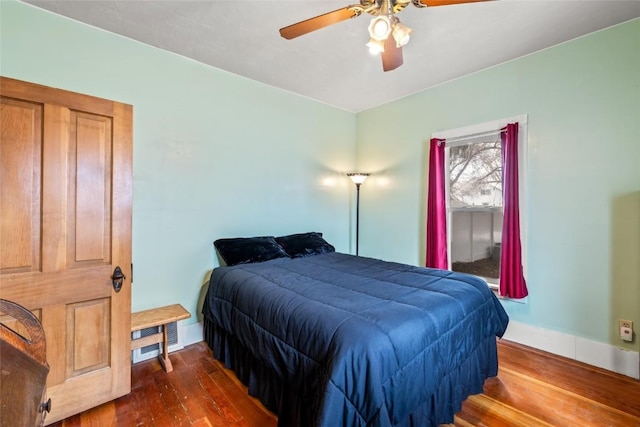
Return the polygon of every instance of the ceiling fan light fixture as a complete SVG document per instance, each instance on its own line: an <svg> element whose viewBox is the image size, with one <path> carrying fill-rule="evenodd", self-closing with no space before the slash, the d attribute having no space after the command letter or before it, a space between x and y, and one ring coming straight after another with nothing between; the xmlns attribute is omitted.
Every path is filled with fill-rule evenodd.
<svg viewBox="0 0 640 427"><path fill-rule="evenodd" d="M403 47L408 43L410 39L410 34L414 31L410 28L398 21L394 24L392 32L393 37L396 42L396 47Z"/></svg>
<svg viewBox="0 0 640 427"><path fill-rule="evenodd" d="M370 23L369 28L370 38L381 41L386 40L390 34L392 30L392 25L391 20L386 16L382 15L376 17L372 19Z"/></svg>
<svg viewBox="0 0 640 427"><path fill-rule="evenodd" d="M377 40L373 38L371 38L369 42L365 45L370 48L369 49L370 53L373 55L379 54L384 52L384 48L385 42L384 40Z"/></svg>
<svg viewBox="0 0 640 427"><path fill-rule="evenodd" d="M412 29L400 23L396 15L411 3L418 8L429 6L439 6L478 2L488 0L360 0L359 2L296 23L280 29L280 35L285 39L290 40L337 23L366 14L372 15L368 28L370 39L367 45L373 54L381 54L383 72L387 72L397 68L403 64L403 55L402 48L409 42Z"/></svg>

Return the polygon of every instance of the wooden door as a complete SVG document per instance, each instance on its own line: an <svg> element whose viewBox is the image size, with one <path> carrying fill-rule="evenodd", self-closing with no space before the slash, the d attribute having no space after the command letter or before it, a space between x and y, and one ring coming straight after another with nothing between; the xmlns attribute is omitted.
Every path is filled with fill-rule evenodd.
<svg viewBox="0 0 640 427"><path fill-rule="evenodd" d="M0 298L13 301L31 310L41 321L45 332L47 361L50 367L47 383L47 395L52 401L52 409L45 422L51 423L130 392L130 344L132 157L132 107L121 103L0 77ZM114 290L111 277L116 266L120 266L126 278L120 292Z"/></svg>

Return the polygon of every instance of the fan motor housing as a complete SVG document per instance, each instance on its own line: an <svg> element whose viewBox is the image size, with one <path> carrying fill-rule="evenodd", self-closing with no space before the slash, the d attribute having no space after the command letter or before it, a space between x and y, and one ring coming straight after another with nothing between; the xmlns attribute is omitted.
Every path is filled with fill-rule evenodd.
<svg viewBox="0 0 640 427"><path fill-rule="evenodd" d="M375 16L379 15L381 10L382 4L384 0L360 0L360 3L365 10L370 14ZM389 0L392 6L394 14L399 12L403 10L412 0ZM369 7L376 5L377 7L367 10ZM420 0L414 0L414 5L416 2L420 4Z"/></svg>

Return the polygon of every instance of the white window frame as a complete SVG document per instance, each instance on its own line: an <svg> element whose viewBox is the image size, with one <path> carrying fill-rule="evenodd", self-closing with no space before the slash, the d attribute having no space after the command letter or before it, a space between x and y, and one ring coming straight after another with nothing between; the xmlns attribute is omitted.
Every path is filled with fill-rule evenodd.
<svg viewBox="0 0 640 427"><path fill-rule="evenodd" d="M447 217L447 240L448 268L451 269L452 260L451 253L451 237L452 211L450 206L449 159L449 147L463 145L473 142L482 142L483 136L500 130L510 123L519 122L518 135L519 206L520 231L523 271L525 278L527 277L527 219L526 210L528 195L526 182L528 173L527 169L528 145L528 116L524 114L517 116L495 120L463 127L433 133L430 137L447 140L447 145L445 151L445 193ZM499 283L491 281L487 285L495 290L499 288Z"/></svg>

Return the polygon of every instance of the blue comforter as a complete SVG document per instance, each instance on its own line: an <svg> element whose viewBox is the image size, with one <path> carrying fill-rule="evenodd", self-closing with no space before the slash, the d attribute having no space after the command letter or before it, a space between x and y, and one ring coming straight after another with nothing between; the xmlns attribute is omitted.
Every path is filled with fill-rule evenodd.
<svg viewBox="0 0 640 427"><path fill-rule="evenodd" d="M217 268L213 272L203 310L205 324L242 348L293 396L302 399L295 415L279 413L280 425L308 423L320 426L353 426L434 425L451 422L461 403L469 394L481 392L484 379L497 374L496 336L503 336L509 319L502 306L483 280L473 276L441 270L423 268L337 253L331 253L295 259L278 259L260 263ZM224 358L223 349L209 341L217 358Z"/></svg>

